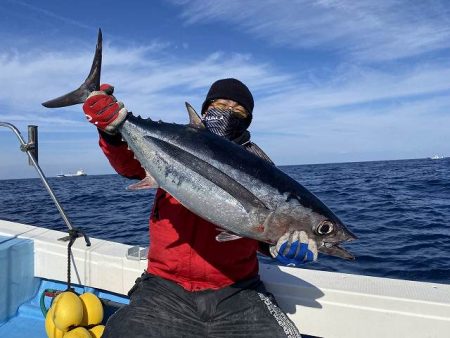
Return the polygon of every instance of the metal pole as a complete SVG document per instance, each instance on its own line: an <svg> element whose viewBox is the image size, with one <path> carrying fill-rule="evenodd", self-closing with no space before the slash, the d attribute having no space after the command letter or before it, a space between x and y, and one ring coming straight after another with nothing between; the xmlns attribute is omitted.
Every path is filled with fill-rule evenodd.
<svg viewBox="0 0 450 338"><path fill-rule="evenodd" d="M38 157L38 152L39 154L38 147L38 129L37 131L38 126L34 125L29 125L28 128L28 144L33 147L30 150L31 155L33 156L37 164L39 162ZM29 165L33 165L30 159L29 161Z"/></svg>
<svg viewBox="0 0 450 338"><path fill-rule="evenodd" d="M65 212L63 208L58 201L49 184L45 176L37 162L34 157L32 153L33 150L36 149L34 144L25 142L19 130L13 125L9 123L5 122L0 122L0 127L5 127L11 129L16 135L21 145L20 148L23 151L27 153L29 159L29 163L34 166L38 173L44 185L54 202L57 208L69 230L73 230L73 227ZM35 141L37 146L37 134L36 135ZM37 133L37 126L33 131Z"/></svg>

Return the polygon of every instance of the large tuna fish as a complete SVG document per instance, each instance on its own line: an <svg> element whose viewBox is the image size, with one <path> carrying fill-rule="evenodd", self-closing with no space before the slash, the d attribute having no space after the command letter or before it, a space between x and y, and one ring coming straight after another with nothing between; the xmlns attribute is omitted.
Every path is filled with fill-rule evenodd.
<svg viewBox="0 0 450 338"><path fill-rule="evenodd" d="M159 122L130 115L119 127L120 133L141 164L161 188L168 192L187 208L198 215L230 233L273 244L286 232L292 230L304 230L311 239L315 240L319 252L347 259L355 258L348 252L337 244L356 239L333 212L313 194L278 168L246 150L242 147L210 132L204 128L200 118L191 106L187 104L190 120L188 125ZM102 40L100 31L91 72L81 87L70 93L49 101L42 104L50 108L60 107L84 102L90 92L99 88L100 78ZM224 240L234 238L223 233L216 239Z"/></svg>

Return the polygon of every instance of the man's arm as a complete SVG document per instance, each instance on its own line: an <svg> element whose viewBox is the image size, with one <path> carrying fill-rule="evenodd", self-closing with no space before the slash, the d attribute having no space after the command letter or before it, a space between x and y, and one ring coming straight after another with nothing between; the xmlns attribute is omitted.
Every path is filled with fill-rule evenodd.
<svg viewBox="0 0 450 338"><path fill-rule="evenodd" d="M114 87L107 84L100 85L100 91L96 91L91 93L86 101L83 105L83 110L88 121L97 127L100 135L99 144L101 149L108 159L111 165L119 174L128 178L134 178L143 179L145 176L145 171L141 166L139 162L135 159L132 151L128 149L126 142L122 141L121 136L117 130L118 126L126 119L128 113L122 102L117 102L116 98L112 95L114 91Z"/></svg>

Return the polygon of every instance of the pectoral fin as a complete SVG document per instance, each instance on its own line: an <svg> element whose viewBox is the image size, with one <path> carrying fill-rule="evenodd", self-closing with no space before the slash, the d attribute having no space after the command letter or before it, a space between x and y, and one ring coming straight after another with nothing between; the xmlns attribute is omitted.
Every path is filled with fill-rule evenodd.
<svg viewBox="0 0 450 338"><path fill-rule="evenodd" d="M159 187L158 183L156 181L150 174L146 172L146 177L140 181L136 183L132 184L127 187L127 190L133 191L147 189L155 189Z"/></svg>
<svg viewBox="0 0 450 338"><path fill-rule="evenodd" d="M216 236L216 241L221 242L233 241L234 240L240 239L243 237L224 231L220 233Z"/></svg>

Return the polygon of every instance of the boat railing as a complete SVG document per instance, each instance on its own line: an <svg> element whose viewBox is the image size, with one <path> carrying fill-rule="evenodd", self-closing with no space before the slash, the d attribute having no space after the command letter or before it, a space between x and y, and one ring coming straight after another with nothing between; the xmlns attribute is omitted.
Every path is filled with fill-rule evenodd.
<svg viewBox="0 0 450 338"><path fill-rule="evenodd" d="M13 124L6 122L0 122L0 127L4 127L8 128L14 132L18 139L20 143L20 150L24 152L28 155L29 165L31 165L35 168L45 187L51 197L57 208L64 222L68 228L70 232L77 232L78 230L75 229L72 224L62 206L59 202L43 172L38 163L38 126L32 125L28 125L28 142L26 142L18 129ZM80 232L77 235L83 235L85 239L87 246L90 246L90 242L88 237L84 233Z"/></svg>

